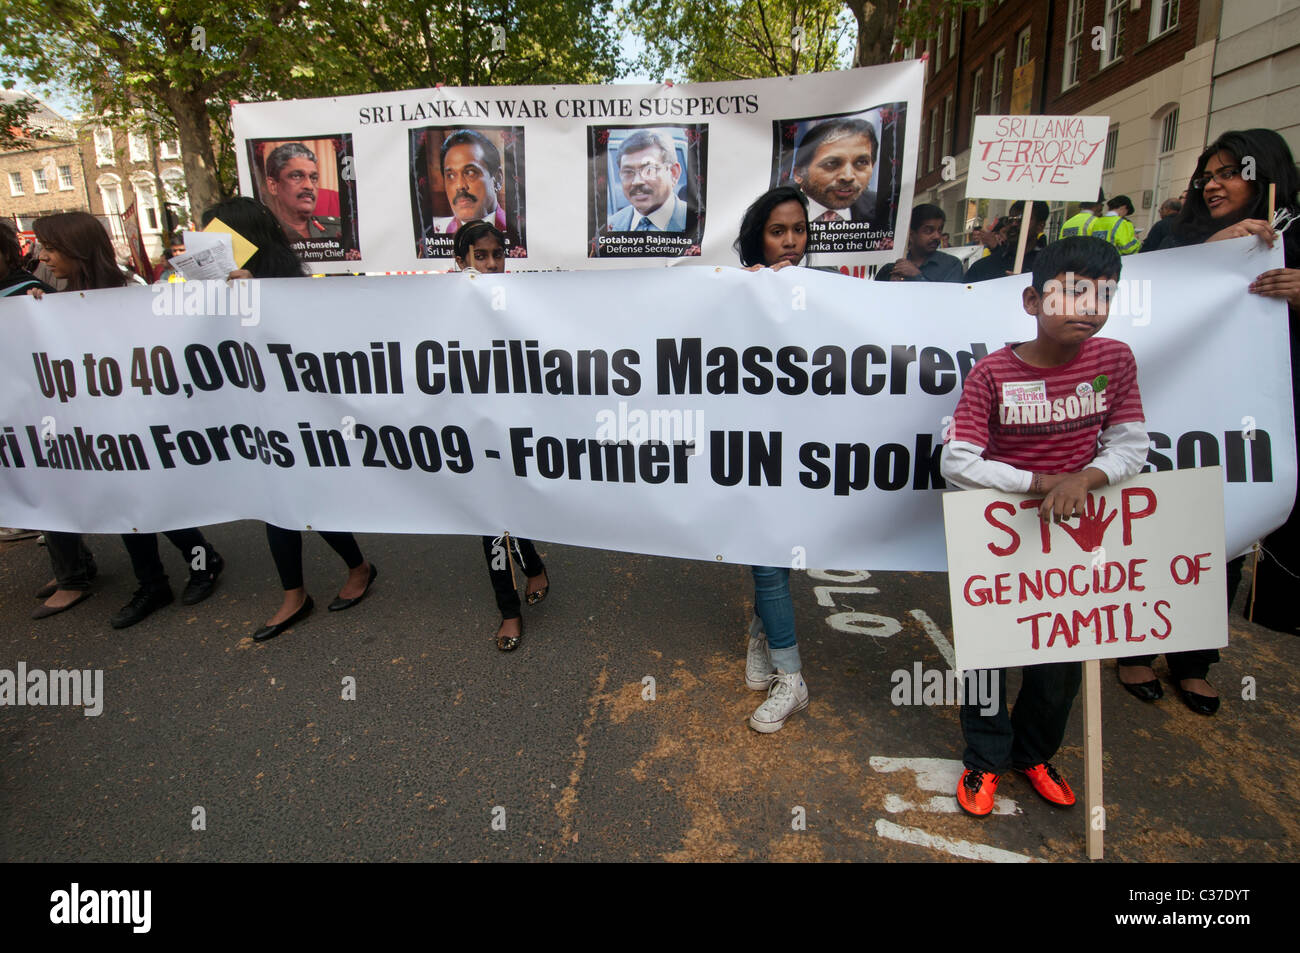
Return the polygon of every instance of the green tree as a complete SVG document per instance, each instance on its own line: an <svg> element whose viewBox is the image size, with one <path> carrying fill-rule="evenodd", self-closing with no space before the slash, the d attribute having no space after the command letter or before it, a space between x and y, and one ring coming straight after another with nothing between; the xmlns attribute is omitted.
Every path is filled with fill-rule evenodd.
<svg viewBox="0 0 1300 953"><path fill-rule="evenodd" d="M0 149L7 149L22 145L26 138L24 134L27 130L29 118L38 105L37 101L28 96L24 96L11 100L0 100Z"/></svg>

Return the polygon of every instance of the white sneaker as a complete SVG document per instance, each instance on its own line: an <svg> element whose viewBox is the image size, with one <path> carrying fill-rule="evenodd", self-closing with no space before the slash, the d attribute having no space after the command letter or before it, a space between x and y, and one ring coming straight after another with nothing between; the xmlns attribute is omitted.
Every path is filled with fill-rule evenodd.
<svg viewBox="0 0 1300 953"><path fill-rule="evenodd" d="M756 615L751 622L746 663L746 685L750 690L763 691L768 689L775 674L775 667L771 659L762 620Z"/></svg>
<svg viewBox="0 0 1300 953"><path fill-rule="evenodd" d="M749 718L749 726L755 730L764 733L771 733L780 730L789 716L807 707L809 699L808 691L799 671L788 675L779 671L773 677L768 697Z"/></svg>

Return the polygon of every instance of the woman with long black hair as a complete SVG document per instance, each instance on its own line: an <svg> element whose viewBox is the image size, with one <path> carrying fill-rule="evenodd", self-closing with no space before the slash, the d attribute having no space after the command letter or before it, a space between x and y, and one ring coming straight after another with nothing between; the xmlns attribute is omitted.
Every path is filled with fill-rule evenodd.
<svg viewBox="0 0 1300 953"><path fill-rule="evenodd" d="M205 226L216 217L258 248L243 268L231 273L230 279L304 277L304 267L291 247L279 223L269 209L250 198L237 196L205 211L202 219ZM274 638L311 613L314 604L303 583L302 531L283 528L267 523L266 528L267 540L285 593L281 607L252 637L259 642ZM347 609L361 602L377 576L377 567L365 560L352 533L319 531L319 535L344 560L349 575L337 598L327 606L332 612Z"/></svg>
<svg viewBox="0 0 1300 953"><path fill-rule="evenodd" d="M102 223L86 212L69 212L37 219L32 228L41 247L40 259L56 278L66 281L68 292L122 287L127 284ZM33 618L43 618L65 610L90 597L89 584L97 571L93 556L78 533L46 532L46 543L56 578L35 593L46 602L33 613ZM156 533L122 534L139 587L130 601L109 619L112 628L124 628L140 621L154 611L175 599L160 559ZM209 596L224 562L198 529L186 528L165 533L193 568L182 600L189 606ZM42 297L43 287L28 290L35 297Z"/></svg>
<svg viewBox="0 0 1300 953"><path fill-rule="evenodd" d="M1300 215L1300 173L1286 141L1276 131L1264 128L1224 132L1200 154L1183 204L1161 249L1253 236L1270 246L1282 240L1285 267L1262 272L1243 292L1284 300L1288 305L1293 401L1300 425L1300 300L1300 225L1293 220ZM1275 630L1296 634L1300 631L1300 606L1294 598L1295 581L1300 578L1300 511L1293 508L1286 522L1263 540L1263 553L1256 569L1256 601L1252 620ZM1166 660L1180 696L1189 709L1200 714L1213 715L1221 705L1216 689L1206 680L1210 665L1220 660L1217 648L1166 654ZM1155 655L1119 659L1118 678L1130 693L1145 701L1156 701L1164 694L1151 666ZM1230 606L1242 575L1244 556L1228 562L1228 601ZM1278 222L1270 221L1270 185Z"/></svg>
<svg viewBox="0 0 1300 953"><path fill-rule="evenodd" d="M751 622L746 664L746 686L753 691L768 691L768 698L750 715L749 726L758 732L771 733L780 730L788 717L808 706L808 691L801 674L801 662L795 632L793 604L789 586L789 568L753 566L755 617ZM785 185L764 193L745 212L734 247L747 270L778 269L799 265L804 261L809 230L807 200L800 190Z"/></svg>

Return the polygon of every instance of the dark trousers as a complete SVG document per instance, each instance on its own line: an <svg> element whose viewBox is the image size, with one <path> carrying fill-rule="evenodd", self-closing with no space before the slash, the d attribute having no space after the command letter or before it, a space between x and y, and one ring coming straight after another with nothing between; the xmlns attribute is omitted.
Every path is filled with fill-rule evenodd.
<svg viewBox="0 0 1300 953"><path fill-rule="evenodd" d="M1072 706L1082 681L1082 665L1078 662L1024 666L1021 687L1013 711L1008 715L1006 669L997 670L999 711L992 715L983 715L979 704L962 704L960 718L967 747L962 759L966 767L1002 774L1008 767L1026 769L1052 760L1061 745Z"/></svg>
<svg viewBox="0 0 1300 953"><path fill-rule="evenodd" d="M266 524L267 539L283 589L288 590L303 588L302 532ZM349 569L355 569L366 562L353 535L348 532L322 532L318 535L342 558Z"/></svg>
<svg viewBox="0 0 1300 953"><path fill-rule="evenodd" d="M91 578L98 573L92 553L86 546L80 533L70 533L46 531L44 534L47 551L59 589L81 591L89 590Z"/></svg>
<svg viewBox="0 0 1300 953"><path fill-rule="evenodd" d="M527 539L510 536L508 551L505 537L483 536L482 541L490 578L503 620L520 618L520 599L509 564L511 554L525 577L534 577L544 572L545 568L532 542Z"/></svg>
<svg viewBox="0 0 1300 953"><path fill-rule="evenodd" d="M123 534L122 539L129 556L134 574L141 588L167 584L168 579L160 557L157 533ZM206 551L206 566L216 553L196 527L164 532L167 539L179 550L187 565L191 565L197 549Z"/></svg>
<svg viewBox="0 0 1300 953"><path fill-rule="evenodd" d="M1220 661L1219 649L1204 649L1181 652L1165 653L1171 676L1176 681L1191 679L1206 679L1211 665ZM1226 594L1227 602L1230 609L1241 580L1246 557L1242 556L1229 561L1226 567L1227 590ZM1118 659L1118 664L1125 667L1140 666L1150 667L1157 655L1146 655Z"/></svg>

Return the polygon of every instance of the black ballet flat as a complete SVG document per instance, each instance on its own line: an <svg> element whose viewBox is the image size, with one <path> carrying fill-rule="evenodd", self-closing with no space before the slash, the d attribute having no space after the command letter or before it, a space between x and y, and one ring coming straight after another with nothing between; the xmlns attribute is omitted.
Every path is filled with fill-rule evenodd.
<svg viewBox="0 0 1300 953"><path fill-rule="evenodd" d="M1141 683L1127 683L1120 679L1120 683L1130 694L1144 702L1152 703L1163 698L1164 693L1160 681L1156 679Z"/></svg>
<svg viewBox="0 0 1300 953"><path fill-rule="evenodd" d="M314 607L313 599L308 595L303 604L290 618L278 624L266 625L253 634L252 638L256 641L262 642L274 638L285 631L290 627L310 614Z"/></svg>
<svg viewBox="0 0 1300 953"><path fill-rule="evenodd" d="M1179 697L1190 710L1197 714L1208 716L1214 715L1220 708L1220 698L1202 695L1183 689L1179 683L1178 688Z"/></svg>
<svg viewBox="0 0 1300 953"><path fill-rule="evenodd" d="M373 563L371 563L369 577L366 586L361 595L354 598L348 599L341 597L336 597L327 607L329 611L340 611L348 609L354 606L364 599L377 576L377 569Z"/></svg>

